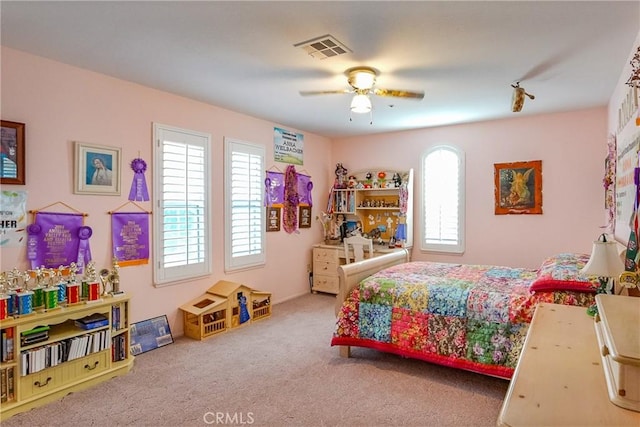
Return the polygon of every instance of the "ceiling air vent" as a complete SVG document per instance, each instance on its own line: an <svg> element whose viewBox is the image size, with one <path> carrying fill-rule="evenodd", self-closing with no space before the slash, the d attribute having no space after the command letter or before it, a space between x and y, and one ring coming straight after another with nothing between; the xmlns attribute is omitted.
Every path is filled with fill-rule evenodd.
<svg viewBox="0 0 640 427"><path fill-rule="evenodd" d="M306 53L314 58L320 59L324 59L352 52L352 51L334 37L329 34L309 40L295 44L294 47L301 47Z"/></svg>

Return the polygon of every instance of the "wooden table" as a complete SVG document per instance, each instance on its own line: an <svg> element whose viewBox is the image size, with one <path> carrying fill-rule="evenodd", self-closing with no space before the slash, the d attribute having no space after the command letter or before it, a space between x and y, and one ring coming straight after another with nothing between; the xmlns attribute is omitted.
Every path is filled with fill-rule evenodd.
<svg viewBox="0 0 640 427"><path fill-rule="evenodd" d="M500 413L498 421L498 426L640 426L640 413L616 406L610 401L595 332L594 320L586 314L586 308L545 303L540 303L536 310L517 366Z"/></svg>

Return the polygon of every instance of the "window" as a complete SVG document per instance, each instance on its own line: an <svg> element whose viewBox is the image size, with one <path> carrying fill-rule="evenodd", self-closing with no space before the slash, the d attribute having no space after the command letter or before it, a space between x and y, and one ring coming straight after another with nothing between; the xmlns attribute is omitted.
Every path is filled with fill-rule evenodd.
<svg viewBox="0 0 640 427"><path fill-rule="evenodd" d="M161 285L211 274L211 237L209 172L210 168L210 135L201 133L154 124L154 211L154 283Z"/></svg>
<svg viewBox="0 0 640 427"><path fill-rule="evenodd" d="M230 271L265 265L265 211L263 202L264 198L264 164L265 152L264 147L236 140L225 138L225 271Z"/></svg>
<svg viewBox="0 0 640 427"><path fill-rule="evenodd" d="M464 154L455 148L444 146L438 146L429 150L423 158L423 236L421 249L431 251L454 253L464 253L464 185L465 179L464 168Z"/></svg>

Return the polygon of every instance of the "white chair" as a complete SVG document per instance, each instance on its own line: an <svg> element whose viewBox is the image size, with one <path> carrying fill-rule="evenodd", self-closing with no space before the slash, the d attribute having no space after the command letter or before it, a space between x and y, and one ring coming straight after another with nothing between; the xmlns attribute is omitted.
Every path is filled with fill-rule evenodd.
<svg viewBox="0 0 640 427"><path fill-rule="evenodd" d="M364 259L364 248L367 246L370 258L373 254L373 243L372 239L365 238L361 236L357 235L349 237L343 239L344 243L344 247L346 263L348 265L351 261L350 252L352 249L355 263Z"/></svg>

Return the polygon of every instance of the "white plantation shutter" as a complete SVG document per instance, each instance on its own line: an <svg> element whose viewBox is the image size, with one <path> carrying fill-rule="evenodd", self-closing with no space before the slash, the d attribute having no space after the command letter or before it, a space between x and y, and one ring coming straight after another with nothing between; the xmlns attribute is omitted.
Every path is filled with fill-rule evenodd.
<svg viewBox="0 0 640 427"><path fill-rule="evenodd" d="M264 265L265 261L265 251L264 247L265 237L265 211L263 203L264 197L264 176L265 172L264 163L265 152L264 147L236 140L225 138L225 270L228 271Z"/></svg>
<svg viewBox="0 0 640 427"><path fill-rule="evenodd" d="M459 253L464 253L464 154L453 148L440 146L429 150L423 160L423 231L422 250Z"/></svg>
<svg viewBox="0 0 640 427"><path fill-rule="evenodd" d="M154 276L156 285L211 274L211 264L210 241L211 241L209 189L209 157L210 135L154 124L154 185L154 204L156 208L154 214Z"/></svg>

